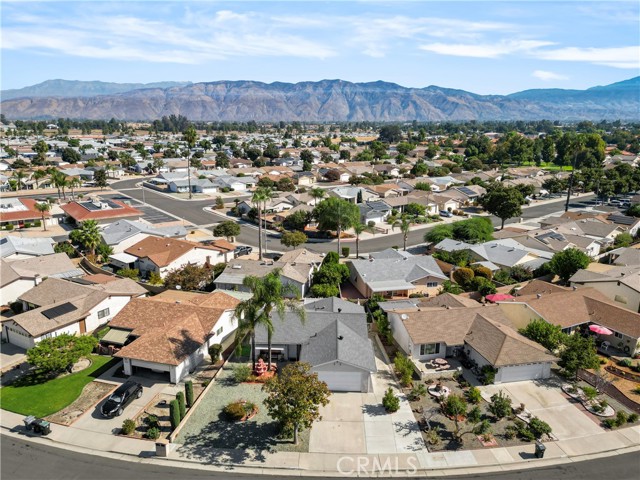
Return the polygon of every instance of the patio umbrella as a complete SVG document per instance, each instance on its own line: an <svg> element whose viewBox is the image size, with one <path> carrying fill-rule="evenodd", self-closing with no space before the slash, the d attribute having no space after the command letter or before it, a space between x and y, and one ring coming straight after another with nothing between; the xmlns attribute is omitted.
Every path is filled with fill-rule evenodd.
<svg viewBox="0 0 640 480"><path fill-rule="evenodd" d="M595 325L589 325L589 330L595 333L603 335L611 335L613 332L607 328L603 326L593 324Z"/></svg>
<svg viewBox="0 0 640 480"><path fill-rule="evenodd" d="M511 295L507 294L490 294L485 297L487 301L494 303L499 301L503 301L512 299L515 298Z"/></svg>

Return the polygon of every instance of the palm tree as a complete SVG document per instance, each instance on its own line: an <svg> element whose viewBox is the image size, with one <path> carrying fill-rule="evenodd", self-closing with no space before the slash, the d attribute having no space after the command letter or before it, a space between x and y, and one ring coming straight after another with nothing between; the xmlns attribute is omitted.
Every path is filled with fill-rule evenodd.
<svg viewBox="0 0 640 480"><path fill-rule="evenodd" d="M401 220L397 221L392 225L392 230L399 226L399 228L403 234L404 247L404 251L406 251L407 238L410 230L412 217L406 214L401 216Z"/></svg>
<svg viewBox="0 0 640 480"><path fill-rule="evenodd" d="M81 187L83 182L82 181L79 177L73 177L67 181L69 188L70 186L72 196L72 200L75 200L74 188Z"/></svg>
<svg viewBox="0 0 640 480"><path fill-rule="evenodd" d="M26 178L26 175L23 170L16 170L15 172L14 170L12 177L15 178L16 183L17 187L16 190L21 190L22 185L22 181Z"/></svg>
<svg viewBox="0 0 640 480"><path fill-rule="evenodd" d="M255 190L252 197L252 202L257 206L258 212L258 220L259 242L259 258L261 261L263 257L262 236L262 230L263 226L262 221L263 203L266 209L266 203L271 197L271 190L262 187Z"/></svg>
<svg viewBox="0 0 640 480"><path fill-rule="evenodd" d="M314 199L314 206L317 206L317 203L318 199L322 199L325 195L325 190L321 188L314 188L310 190L310 194Z"/></svg>
<svg viewBox="0 0 640 480"><path fill-rule="evenodd" d="M235 307L235 315L238 320L238 327L236 331L236 339L240 345L240 343L246 335L251 335L251 345L252 369L255 370L256 364L255 334L255 330L261 319L259 309L253 299L249 299L243 301Z"/></svg>
<svg viewBox="0 0 640 480"><path fill-rule="evenodd" d="M361 233L366 232L373 233L375 232L374 227L367 225L369 224L358 223L354 225L353 229L356 236L356 259L359 258L359 237Z"/></svg>
<svg viewBox="0 0 640 480"><path fill-rule="evenodd" d="M40 212L41 214L43 229L43 231L46 231L45 214L46 212L50 211L51 207L49 203L47 202L43 202L41 203L36 203L35 206L36 210Z"/></svg>
<svg viewBox="0 0 640 480"><path fill-rule="evenodd" d="M52 183L58 190L58 196L60 200L61 194L61 189L64 196L64 188L68 187L68 182L64 174L58 170L52 169L51 177Z"/></svg>
<svg viewBox="0 0 640 480"><path fill-rule="evenodd" d="M267 331L268 351L268 360L267 365L271 366L271 345L274 328L272 320L272 312L276 312L280 319L284 319L284 316L287 310L292 311L303 323L306 318L306 313L303 307L293 300L284 298L287 295L293 295L297 301L299 297L299 291L291 284L283 285L280 274L280 269L275 269L264 277L260 278L253 276L249 276L245 277L243 284L251 290L253 294L252 300L260 310L260 319L258 323L265 326Z"/></svg>
<svg viewBox="0 0 640 480"><path fill-rule="evenodd" d="M80 232L79 236L84 247L90 250L92 256L95 256L95 250L101 241L101 236L99 228L97 222L94 220L87 220L82 223L80 228Z"/></svg>
<svg viewBox="0 0 640 480"><path fill-rule="evenodd" d="M44 170L35 170L37 171L33 172L32 178L35 180L36 184L36 189L40 188L39 187L39 180L43 178L47 175L47 172Z"/></svg>

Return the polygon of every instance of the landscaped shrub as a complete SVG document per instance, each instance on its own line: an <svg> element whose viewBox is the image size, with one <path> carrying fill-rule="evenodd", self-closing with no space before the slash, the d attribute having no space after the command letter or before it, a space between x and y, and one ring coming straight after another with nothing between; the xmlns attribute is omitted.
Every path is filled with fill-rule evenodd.
<svg viewBox="0 0 640 480"><path fill-rule="evenodd" d="M242 364L234 367L233 372L233 376L236 382L239 383L246 382L250 378L251 374L251 369L248 365Z"/></svg>
<svg viewBox="0 0 640 480"><path fill-rule="evenodd" d="M159 438L161 433L159 428L157 427L152 427L147 430L146 434L147 438L154 440L158 439Z"/></svg>
<svg viewBox="0 0 640 480"><path fill-rule="evenodd" d="M615 428L617 426L617 422L615 418L607 418L602 422L605 427L611 429Z"/></svg>
<svg viewBox="0 0 640 480"><path fill-rule="evenodd" d="M175 430L178 426L180 422L180 408L177 400L172 400L170 403L170 418L171 426L172 430Z"/></svg>
<svg viewBox="0 0 640 480"><path fill-rule="evenodd" d="M400 377L400 381L403 386L408 386L412 383L412 379L414 370L414 365L412 361L406 356L401 353L397 353L394 359L394 363L396 370Z"/></svg>
<svg viewBox="0 0 640 480"><path fill-rule="evenodd" d="M211 358L212 363L215 363L220 360L220 356L223 348L221 344L213 344L209 347L208 352Z"/></svg>
<svg viewBox="0 0 640 480"><path fill-rule="evenodd" d="M526 423L520 420L515 420L514 424L518 437L526 441L531 441L535 440L535 436L528 427Z"/></svg>
<svg viewBox="0 0 640 480"><path fill-rule="evenodd" d="M231 403L230 403L224 407L223 412L228 419L232 421L238 421L244 418L247 414L244 403L240 401L236 401Z"/></svg>
<svg viewBox="0 0 640 480"><path fill-rule="evenodd" d="M409 400L414 401L419 400L419 399L427 394L427 390L423 383L417 383L412 389L408 395Z"/></svg>
<svg viewBox="0 0 640 480"><path fill-rule="evenodd" d="M484 378L483 383L484 385L488 385L493 384L493 383L495 379L496 369L494 368L490 365L484 365L481 370L481 372Z"/></svg>
<svg viewBox="0 0 640 480"><path fill-rule="evenodd" d="M628 419L628 417L625 411L619 410L616 414L616 419L615 417L616 422L616 426L620 427L627 423Z"/></svg>
<svg viewBox="0 0 640 480"><path fill-rule="evenodd" d="M639 418L639 416L637 413L633 413L629 415L627 419L627 423L632 424L637 422Z"/></svg>
<svg viewBox="0 0 640 480"><path fill-rule="evenodd" d="M342 247L341 250L342 255L344 258L348 258L350 253L350 247Z"/></svg>
<svg viewBox="0 0 640 480"><path fill-rule="evenodd" d="M185 398L187 407L192 407L194 402L193 382L190 380L185 383Z"/></svg>
<svg viewBox="0 0 640 480"><path fill-rule="evenodd" d="M441 408L444 414L451 418L455 418L467 415L467 403L465 399L461 395L451 394L442 402Z"/></svg>
<svg viewBox="0 0 640 480"><path fill-rule="evenodd" d="M632 363L631 359L627 358L623 358L625 359L621 359L618 363L618 365L629 368L631 368L632 364Z"/></svg>
<svg viewBox="0 0 640 480"><path fill-rule="evenodd" d="M491 426L488 420L484 419L486 420L483 420L474 427L473 432L476 435L485 435L491 432Z"/></svg>
<svg viewBox="0 0 640 480"><path fill-rule="evenodd" d="M544 435L550 436L552 430L548 423L541 420L536 417L532 417L530 421L528 427L529 429L536 439L540 439Z"/></svg>
<svg viewBox="0 0 640 480"><path fill-rule="evenodd" d="M440 432L439 428L436 427L431 429L426 432L426 442L430 445L435 446L441 443L441 439Z"/></svg>
<svg viewBox="0 0 640 480"><path fill-rule="evenodd" d="M477 387L473 386L471 386L469 390L467 392L467 398L471 404L476 404L480 403L481 399L482 399L481 392Z"/></svg>
<svg viewBox="0 0 640 480"><path fill-rule="evenodd" d="M598 396L598 392L596 388L589 386L585 386L581 388L587 400L589 400L589 401L594 399Z"/></svg>
<svg viewBox="0 0 640 480"><path fill-rule="evenodd" d="M511 398L503 393L503 391L499 391L498 393L491 396L491 401L489 407L489 409L496 418L501 419L509 416L512 414L512 410L511 406L512 402Z"/></svg>
<svg viewBox="0 0 640 480"><path fill-rule="evenodd" d="M125 419L122 424L121 430L122 434L126 435L130 435L135 431L136 425L133 419Z"/></svg>
<svg viewBox="0 0 640 480"><path fill-rule="evenodd" d="M491 280L493 275L490 269L482 265L474 265L472 268L476 277L483 277L489 280Z"/></svg>
<svg viewBox="0 0 640 480"><path fill-rule="evenodd" d="M186 408L184 392L180 391L176 393L176 400L178 401L180 417L180 420L184 419L184 418L186 414Z"/></svg>
<svg viewBox="0 0 640 480"><path fill-rule="evenodd" d="M453 278L455 282L464 287L470 285L475 276L475 274L473 270L469 268L457 268L453 273Z"/></svg>
<svg viewBox="0 0 640 480"><path fill-rule="evenodd" d="M504 437L509 440L515 438L515 437L517 433L517 428L513 425L507 425L505 428L504 433Z"/></svg>
<svg viewBox="0 0 640 480"><path fill-rule="evenodd" d="M10 231L14 229L14 225L12 224L8 224L5 226L5 230L6 230Z"/></svg>
<svg viewBox="0 0 640 480"><path fill-rule="evenodd" d="M159 421L157 416L152 414L149 414L144 420L145 423L149 429L151 428L158 427L159 425Z"/></svg>
<svg viewBox="0 0 640 480"><path fill-rule="evenodd" d="M476 423L480 422L482 414L481 409L477 406L475 406L468 412L467 416L467 420L471 423Z"/></svg>
<svg viewBox="0 0 640 480"><path fill-rule="evenodd" d="M400 407L400 402L398 397L394 394L392 389L388 388L383 398L382 404L387 412L392 413L398 411Z"/></svg>
<svg viewBox="0 0 640 480"><path fill-rule="evenodd" d="M496 293L496 287L491 281L484 277L476 276L471 283L471 288L476 291L477 291L483 296L485 296Z"/></svg>

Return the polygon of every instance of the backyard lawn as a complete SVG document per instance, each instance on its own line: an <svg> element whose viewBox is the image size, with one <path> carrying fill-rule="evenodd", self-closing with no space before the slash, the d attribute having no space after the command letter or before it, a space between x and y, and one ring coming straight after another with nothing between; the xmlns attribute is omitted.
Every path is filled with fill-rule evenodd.
<svg viewBox="0 0 640 480"><path fill-rule="evenodd" d="M48 381L42 375L32 374L23 377L12 384L0 388L0 408L23 415L33 415L39 417L44 417L57 412L70 404L79 397L84 387L120 360L108 357L91 355L91 366L79 372L59 377Z"/></svg>

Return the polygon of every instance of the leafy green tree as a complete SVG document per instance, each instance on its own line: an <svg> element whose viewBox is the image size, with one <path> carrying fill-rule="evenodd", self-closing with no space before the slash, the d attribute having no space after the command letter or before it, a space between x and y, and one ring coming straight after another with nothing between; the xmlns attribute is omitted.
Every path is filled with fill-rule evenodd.
<svg viewBox="0 0 640 480"><path fill-rule="evenodd" d="M281 243L285 246L295 248L307 242L308 238L303 232L297 231L292 232L287 232L282 235L281 239Z"/></svg>
<svg viewBox="0 0 640 480"><path fill-rule="evenodd" d="M311 213L305 211L299 210L287 216L284 221L283 224L284 227L290 230L295 230L303 232L311 220Z"/></svg>
<svg viewBox="0 0 640 480"><path fill-rule="evenodd" d="M417 182L414 187L415 190L426 191L428 192L431 191L431 186L429 183L425 182Z"/></svg>
<svg viewBox="0 0 640 480"><path fill-rule="evenodd" d="M438 225L433 228L426 233L425 232L424 238L425 242L436 244L447 238L453 238L453 228L452 224L441 224L443 225Z"/></svg>
<svg viewBox="0 0 640 480"><path fill-rule="evenodd" d="M309 150L307 149L303 149L300 153L300 159L304 162L312 163L314 159L313 153Z"/></svg>
<svg viewBox="0 0 640 480"><path fill-rule="evenodd" d="M121 269L117 270L116 274L121 277L128 278L135 281L139 281L140 273L138 269L124 268L126 269Z"/></svg>
<svg viewBox="0 0 640 480"><path fill-rule="evenodd" d="M525 202L524 198L518 189L513 187L505 187L499 186L492 189L480 198L480 202L484 209L501 219L501 229L503 229L505 220L511 218L521 215L522 212L521 207Z"/></svg>
<svg viewBox="0 0 640 480"><path fill-rule="evenodd" d="M426 208L422 205L415 203L411 203L407 204L404 211L407 215L414 216L424 216L426 212Z"/></svg>
<svg viewBox="0 0 640 480"><path fill-rule="evenodd" d="M70 147L68 147L63 149L61 156L62 160L67 163L76 164L80 162L82 158L79 152Z"/></svg>
<svg viewBox="0 0 640 480"><path fill-rule="evenodd" d="M439 294L450 293L456 295L464 292L464 290L459 286L455 283L454 283L449 280L445 280L442 285L441 292L440 290Z"/></svg>
<svg viewBox="0 0 640 480"><path fill-rule="evenodd" d="M108 186L107 179L107 175L106 170L102 169L94 171L94 181L96 185L102 189Z"/></svg>
<svg viewBox="0 0 640 480"><path fill-rule="evenodd" d="M614 246L619 247L626 247L630 246L633 242L633 236L630 234L626 232L622 233L621 233L615 237L614 242Z"/></svg>
<svg viewBox="0 0 640 480"><path fill-rule="evenodd" d="M512 399L501 390L499 392L491 396L489 408L492 414L496 416L496 418L501 419L510 416L512 413Z"/></svg>
<svg viewBox="0 0 640 480"><path fill-rule="evenodd" d="M337 297L340 293L339 287L335 285L323 283L313 284L310 290L310 294L312 297L319 298Z"/></svg>
<svg viewBox="0 0 640 480"><path fill-rule="evenodd" d="M321 199L325 196L326 192L324 189L320 188L312 188L309 193L314 199L314 206L317 206L317 203L319 199Z"/></svg>
<svg viewBox="0 0 640 480"><path fill-rule="evenodd" d="M593 337L583 337L581 334L565 335L562 347L560 349L559 356L560 360L558 364L563 370L567 376L576 377L578 369L595 369L599 368L599 359Z"/></svg>
<svg viewBox="0 0 640 480"><path fill-rule="evenodd" d="M382 402L383 406L388 413L393 413L399 410L400 406L400 402L398 397L394 393L391 387L389 387L384 394Z"/></svg>
<svg viewBox="0 0 640 480"><path fill-rule="evenodd" d="M471 287L472 282L475 278L475 274L473 270L465 267L466 268L459 268L454 271L452 276L455 281L465 289Z"/></svg>
<svg viewBox="0 0 640 480"><path fill-rule="evenodd" d="M493 238L493 226L489 218L485 217L476 217L452 223L453 234L453 238L457 240L469 243L480 243L492 240Z"/></svg>
<svg viewBox="0 0 640 480"><path fill-rule="evenodd" d="M53 373L61 371L77 362L80 358L85 357L93 351L97 344L97 339L92 336L76 336L68 334L62 334L57 336L44 339L39 342L33 347L27 350L27 362L39 370L46 373Z"/></svg>
<svg viewBox="0 0 640 480"><path fill-rule="evenodd" d="M459 442L461 438L461 429L459 423L461 419L467 415L467 402L463 396L455 394L450 394L441 404L441 406L443 413L454 421L454 429L453 436Z"/></svg>
<svg viewBox="0 0 640 480"><path fill-rule="evenodd" d="M44 140L40 140L36 142L36 144L31 148L37 153L37 157L39 161L44 161L46 157L45 156L48 151L49 151L49 147L45 141Z"/></svg>
<svg viewBox="0 0 640 480"><path fill-rule="evenodd" d="M298 445L298 435L301 430L310 429L314 421L320 418L320 407L328 404L331 393L326 384L318 379L317 374L310 372L311 365L301 362L287 364L278 375L268 380L262 388L268 394L264 402L270 416L279 423L283 435L293 435L293 443Z"/></svg>
<svg viewBox="0 0 640 480"><path fill-rule="evenodd" d="M187 264L187 265L169 271L165 277L164 282L165 286L170 289L175 289L179 285L181 290L188 291L195 291L205 289L207 285L211 283L212 279L212 274L211 269L206 266Z"/></svg>
<svg viewBox="0 0 640 480"><path fill-rule="evenodd" d="M241 229L237 223L233 221L224 221L214 227L213 232L214 236L224 237L229 241L233 242L234 237L240 235Z"/></svg>
<svg viewBox="0 0 640 480"><path fill-rule="evenodd" d="M379 134L379 140L383 142L392 143L396 143L402 139L402 131L399 125L385 125L380 129Z"/></svg>
<svg viewBox="0 0 640 480"><path fill-rule="evenodd" d="M565 334L563 334L561 327L556 325L551 324L541 319L535 319L528 323L526 327L519 330L519 333L532 340L540 344L549 350L554 351L558 349L564 340Z"/></svg>
<svg viewBox="0 0 640 480"><path fill-rule="evenodd" d="M560 277L561 281L566 283L578 270L587 268L590 262L589 256L577 248L571 248L558 252L554 255L549 263L549 266L552 272Z"/></svg>
<svg viewBox="0 0 640 480"><path fill-rule="evenodd" d="M337 252L341 251L341 236L343 231L350 228L359 223L360 217L360 211L357 205L342 199L332 197L324 200L318 204L314 210L314 215L318 221L318 226L319 230L326 231L332 230L336 231L338 240L337 245Z"/></svg>
<svg viewBox="0 0 640 480"><path fill-rule="evenodd" d="M640 204L635 204L633 205L627 209L626 214L626 215L636 217L636 218L640 217Z"/></svg>

